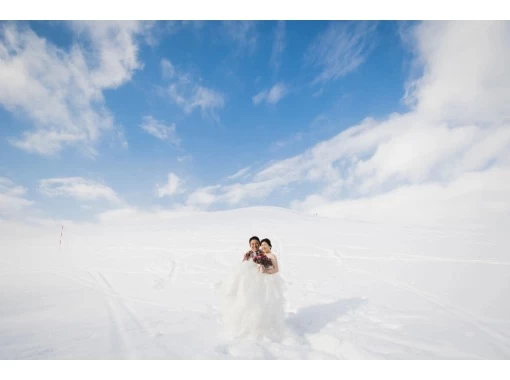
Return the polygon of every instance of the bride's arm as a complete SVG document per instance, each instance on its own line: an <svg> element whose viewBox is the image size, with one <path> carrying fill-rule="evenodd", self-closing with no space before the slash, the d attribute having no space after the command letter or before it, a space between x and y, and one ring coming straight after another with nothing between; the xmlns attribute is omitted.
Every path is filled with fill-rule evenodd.
<svg viewBox="0 0 510 380"><path fill-rule="evenodd" d="M271 259L273 266L273 267L269 269L265 269L263 273L272 274L278 273L279 269L278 268L278 264L276 256L273 254L267 256Z"/></svg>

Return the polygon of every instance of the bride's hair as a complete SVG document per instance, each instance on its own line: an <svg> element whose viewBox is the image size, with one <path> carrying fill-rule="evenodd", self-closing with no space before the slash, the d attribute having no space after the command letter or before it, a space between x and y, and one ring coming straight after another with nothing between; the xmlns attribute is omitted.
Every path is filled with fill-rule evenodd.
<svg viewBox="0 0 510 380"><path fill-rule="evenodd" d="M261 244L265 242L270 246L268 247L272 248L271 242L268 238L264 238L260 243L261 243Z"/></svg>

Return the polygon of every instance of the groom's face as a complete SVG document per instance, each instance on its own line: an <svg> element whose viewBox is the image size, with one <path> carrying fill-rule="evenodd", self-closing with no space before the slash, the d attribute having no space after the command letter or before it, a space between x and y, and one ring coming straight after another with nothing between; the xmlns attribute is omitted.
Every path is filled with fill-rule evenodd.
<svg viewBox="0 0 510 380"><path fill-rule="evenodd" d="M257 251L259 249L260 245L260 243L256 240L254 239L250 241L250 246L252 251Z"/></svg>

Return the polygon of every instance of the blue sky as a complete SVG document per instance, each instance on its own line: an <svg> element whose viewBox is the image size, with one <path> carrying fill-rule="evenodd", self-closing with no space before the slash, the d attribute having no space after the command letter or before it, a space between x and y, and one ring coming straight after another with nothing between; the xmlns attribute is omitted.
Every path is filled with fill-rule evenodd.
<svg viewBox="0 0 510 380"><path fill-rule="evenodd" d="M0 171L5 196L30 202L15 208L17 213L33 212L57 219L93 220L99 213L118 208L218 210L257 205L290 207L312 212L320 205L323 209L335 202L376 197L404 186L439 183L457 178L453 175L444 177L434 155L427 155L431 163L423 175L403 165L388 173L388 165L373 164L384 152L385 138L351 153L347 147L358 144L343 133L359 129L381 130L390 119L394 142L408 133L397 126L402 119L419 117L415 124L423 123L436 132L453 117L428 100L439 98L428 94L430 83L440 89L445 82L440 76L427 73L443 73L438 54L449 55L447 50L428 47L437 36L420 23L364 22L245 21L241 22L171 22L143 23L45 22L1 23L0 60L4 73L0 78L4 90L0 94ZM477 116L464 121L461 107L455 107L454 126L503 121ZM306 172L278 168L294 158L297 167L307 161L307 155L328 167L309 167ZM321 150L323 145L340 144L327 149L347 151L327 162L312 152ZM491 169L507 151L502 148L473 169ZM507 23L501 30L479 29L488 40L499 33L507 44ZM447 128L450 150L459 135L470 135L467 129L460 132ZM431 26L456 38L455 25L441 24ZM458 94L451 94L452 101L471 108ZM417 162L412 151L401 162ZM3 215L12 215L14 207L5 207ZM368 117L377 125L366 126ZM478 72L481 85L485 74Z"/></svg>

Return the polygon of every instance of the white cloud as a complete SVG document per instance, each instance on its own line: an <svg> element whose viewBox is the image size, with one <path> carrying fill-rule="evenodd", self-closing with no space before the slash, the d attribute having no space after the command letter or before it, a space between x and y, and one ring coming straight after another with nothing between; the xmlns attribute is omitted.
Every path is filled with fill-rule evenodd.
<svg viewBox="0 0 510 380"><path fill-rule="evenodd" d="M213 112L216 109L223 108L225 103L223 95L216 91L196 84L191 86L191 88L186 88L177 84L173 84L168 87L167 95L174 103L182 108L187 114L192 113L195 108L200 109L203 114L207 113L209 111Z"/></svg>
<svg viewBox="0 0 510 380"><path fill-rule="evenodd" d="M153 21L144 23L146 27L143 34L145 42L150 46L154 48L159 46L160 42L184 30L190 31L198 36L206 22L202 21L184 20L180 21L174 20L167 20L164 22L159 22Z"/></svg>
<svg viewBox="0 0 510 380"><path fill-rule="evenodd" d="M508 40L510 26L509 22L495 22L467 21L465 22L433 22L423 23L411 30L410 43L414 46L418 64L422 67L423 75L409 82L406 100L415 107L416 111L430 119L468 123L497 123L503 121L510 121L510 108L507 101L510 84L510 76L507 71L510 66L510 52Z"/></svg>
<svg viewBox="0 0 510 380"><path fill-rule="evenodd" d="M243 177L248 173L251 168L250 166L243 168L238 171L232 175L229 176L228 175L227 180L231 180L236 179Z"/></svg>
<svg viewBox="0 0 510 380"><path fill-rule="evenodd" d="M83 201L105 199L114 202L121 202L114 190L107 186L96 181L79 177L69 177L65 178L53 178L40 180L39 185L39 189L42 194L49 196L68 196Z"/></svg>
<svg viewBox="0 0 510 380"><path fill-rule="evenodd" d="M288 94L288 90L284 83L276 83L272 88L268 90L264 90L252 97L252 100L255 105L257 105L263 102L274 104L278 103L280 100Z"/></svg>
<svg viewBox="0 0 510 380"><path fill-rule="evenodd" d="M172 79L175 75L176 74L175 69L172 63L167 59L162 59L161 61L162 71L163 77L166 79Z"/></svg>
<svg viewBox="0 0 510 380"><path fill-rule="evenodd" d="M353 220L366 220L385 223L408 223L420 225L449 226L456 226L463 227L467 225L481 228L504 227L510 227L508 216L510 212L510 203L507 198L510 193L510 170L494 168L483 172L472 172L464 173L454 180L445 184L434 182L416 185L405 185L384 193L369 197L341 200L332 202L317 195L312 195L303 201L293 204L294 208L323 216L327 216Z"/></svg>
<svg viewBox="0 0 510 380"><path fill-rule="evenodd" d="M422 23L412 30L417 64L421 65L423 76L414 80L413 90L408 92L407 99L413 98L413 106L408 113L390 115L379 122L369 118L329 139L319 143L299 155L275 162L251 176L249 181L214 188L209 204L218 203L234 205L261 199L289 188L308 194L291 202L291 206L297 209L330 216L373 221L389 221L430 225L494 227L510 224L510 158L510 112L503 99L510 99L510 72L506 69L510 64L510 45L502 43L510 33L510 23L496 22L441 23ZM462 90L472 94L485 94L482 103L474 102L478 97L466 97ZM476 59L477 51L483 51L483 57ZM453 74L457 65L462 75ZM473 55L465 55L466 45ZM319 189L310 192L309 187Z"/></svg>
<svg viewBox="0 0 510 380"><path fill-rule="evenodd" d="M32 205L33 202L25 198L27 190L23 187L16 184L11 180L4 177L0 177L0 216L9 215L9 216Z"/></svg>
<svg viewBox="0 0 510 380"><path fill-rule="evenodd" d="M144 23L132 22L78 22L68 23L77 39L68 50L63 50L37 34L27 27L7 22L0 26L0 104L9 111L21 115L32 123L33 129L23 132L22 137L10 139L13 145L26 151L44 155L52 155L58 153L66 146L78 146L89 155L96 155L95 144L105 132L118 129L104 102L103 91L107 89L115 89L130 80L135 70L141 68L141 64L138 60L138 48L136 37L146 30Z"/></svg>
<svg viewBox="0 0 510 380"><path fill-rule="evenodd" d="M200 213L200 211L195 208L180 205L170 208L160 209L156 208L151 210L144 210L133 207L126 207L110 210L97 214L97 218L100 223L109 224L118 224L125 225L145 223L146 224L152 224L157 221L172 220L172 219L181 218L188 215Z"/></svg>
<svg viewBox="0 0 510 380"><path fill-rule="evenodd" d="M306 63L314 66L321 70L312 83L321 83L336 79L353 71L364 62L374 45L376 24L372 22L343 22L331 22L325 31L318 36L308 49L305 58Z"/></svg>
<svg viewBox="0 0 510 380"><path fill-rule="evenodd" d="M211 186L200 188L196 190L187 197L186 205L193 207L200 208L206 208L217 201L218 197L215 193L222 186L218 185Z"/></svg>
<svg viewBox="0 0 510 380"><path fill-rule="evenodd" d="M252 97L252 100L255 105L257 105L264 101L266 99L267 95L267 90L263 90Z"/></svg>
<svg viewBox="0 0 510 380"><path fill-rule="evenodd" d="M177 70L169 60L166 59L162 61L163 70L168 77L169 67L172 67L172 76L168 78L172 81L165 90L164 93L172 102L183 109L185 113L191 114L196 109L200 109L202 115L209 115L216 119L216 111L224 107L225 103L225 98L223 94L213 89L202 86L190 74Z"/></svg>
<svg viewBox="0 0 510 380"><path fill-rule="evenodd" d="M266 180L242 184L238 183L224 186L220 185L209 186L198 189L187 197L186 205L196 207L200 209L205 209L216 203L224 203L230 206L237 206L246 200L261 199L266 197L278 187L284 188L284 182L277 178Z"/></svg>
<svg viewBox="0 0 510 380"><path fill-rule="evenodd" d="M138 217L140 216L141 212L135 208L131 207L122 208L111 210L105 211L98 214L98 218L101 223L123 222L128 221L135 220L139 221Z"/></svg>
<svg viewBox="0 0 510 380"><path fill-rule="evenodd" d="M4 177L0 177L0 190L3 194L7 194L13 196L20 196L25 194L26 193L26 189L20 186L16 185L13 181L8 178Z"/></svg>
<svg viewBox="0 0 510 380"><path fill-rule="evenodd" d="M311 95L313 96L311 97L318 97L322 96L324 92L324 88L322 87Z"/></svg>
<svg viewBox="0 0 510 380"><path fill-rule="evenodd" d="M161 140L168 141L175 145L180 145L180 140L176 134L176 127L174 123L167 125L155 119L151 116L145 116L142 123L141 128L153 136Z"/></svg>
<svg viewBox="0 0 510 380"><path fill-rule="evenodd" d="M188 161L190 161L194 158L193 157L192 155L187 155L183 156L178 156L177 159L178 162L181 163Z"/></svg>
<svg viewBox="0 0 510 380"><path fill-rule="evenodd" d="M285 49L285 21L278 21L276 27L271 58L270 63L274 70L278 71L281 65L282 56Z"/></svg>
<svg viewBox="0 0 510 380"><path fill-rule="evenodd" d="M268 93L266 101L269 103L274 104L278 103L287 93L287 89L285 85L281 83L278 83L273 86Z"/></svg>
<svg viewBox="0 0 510 380"><path fill-rule="evenodd" d="M277 187L284 188L283 183L277 178L268 180L243 184L235 184L226 186L221 188L221 195L220 200L230 205L238 205L247 199L262 199L268 196Z"/></svg>
<svg viewBox="0 0 510 380"><path fill-rule="evenodd" d="M281 149L287 146L303 140L304 134L301 132L297 132L299 133L294 134L287 139L286 140L282 140L275 142L272 146L272 150Z"/></svg>
<svg viewBox="0 0 510 380"><path fill-rule="evenodd" d="M254 53L257 43L257 36L256 23L253 21L223 21L223 28L227 36L236 44L237 52L239 54L244 52L248 52L250 54Z"/></svg>
<svg viewBox="0 0 510 380"><path fill-rule="evenodd" d="M318 128L331 124L331 120L330 119L327 115L323 114L319 114L313 119L310 125L312 129Z"/></svg>
<svg viewBox="0 0 510 380"><path fill-rule="evenodd" d="M182 186L182 181L177 175L173 173L169 173L167 183L161 186L157 186L156 191L157 196L160 198L167 196L171 196L179 193L183 191Z"/></svg>

